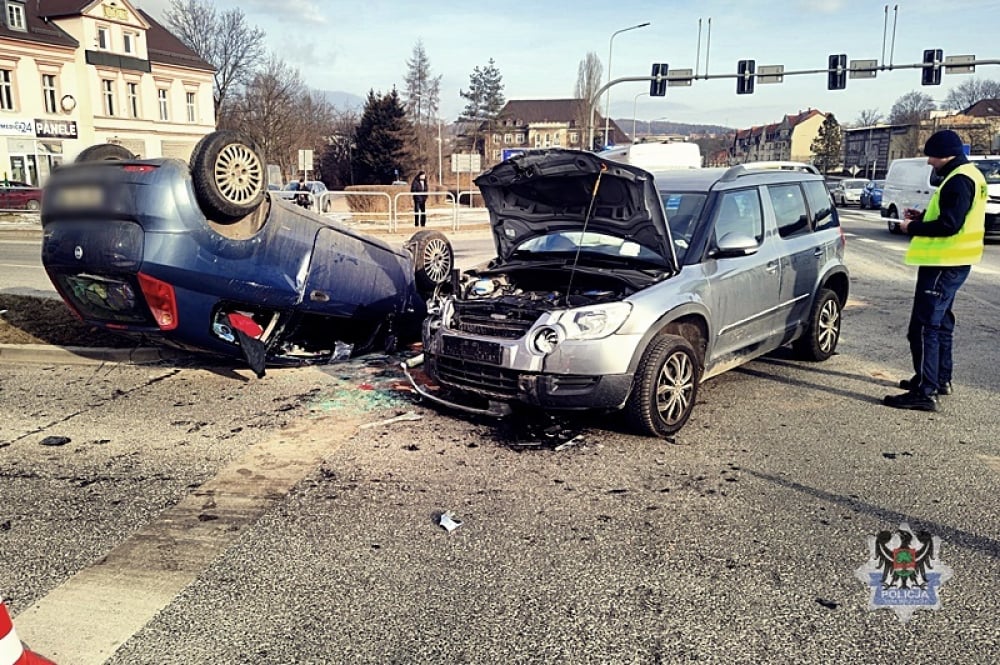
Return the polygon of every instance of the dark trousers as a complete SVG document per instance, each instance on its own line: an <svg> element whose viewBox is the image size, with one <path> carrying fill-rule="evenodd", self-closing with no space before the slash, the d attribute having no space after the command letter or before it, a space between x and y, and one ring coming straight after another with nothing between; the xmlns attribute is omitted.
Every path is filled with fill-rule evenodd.
<svg viewBox="0 0 1000 665"><path fill-rule="evenodd" d="M426 201L414 198L414 223L415 227L422 227L426 226Z"/></svg>
<svg viewBox="0 0 1000 665"><path fill-rule="evenodd" d="M942 267L921 266L918 271L912 311L907 334L919 391L929 396L943 384L952 380L953 364L952 352L954 327L956 320L952 308L956 294L969 275L972 266Z"/></svg>

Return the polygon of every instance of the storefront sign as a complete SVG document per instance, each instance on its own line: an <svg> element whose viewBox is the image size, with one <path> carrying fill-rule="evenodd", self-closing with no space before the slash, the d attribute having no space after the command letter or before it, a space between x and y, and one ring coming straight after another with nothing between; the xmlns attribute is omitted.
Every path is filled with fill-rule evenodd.
<svg viewBox="0 0 1000 665"><path fill-rule="evenodd" d="M35 124L30 120L4 119L0 119L0 135L17 136L33 136L35 131Z"/></svg>
<svg viewBox="0 0 1000 665"><path fill-rule="evenodd" d="M34 120L34 133L39 138L65 138L74 139L78 137L77 125L76 121L64 121L41 119Z"/></svg>

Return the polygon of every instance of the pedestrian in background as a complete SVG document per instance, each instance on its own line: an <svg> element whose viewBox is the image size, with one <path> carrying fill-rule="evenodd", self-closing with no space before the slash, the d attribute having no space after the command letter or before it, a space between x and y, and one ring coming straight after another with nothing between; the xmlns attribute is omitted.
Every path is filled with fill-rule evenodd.
<svg viewBox="0 0 1000 665"><path fill-rule="evenodd" d="M961 138L952 130L941 130L930 136L923 148L929 163L943 180L931 197L924 212L907 208L899 228L912 239L905 257L905 264L918 266L913 305L907 334L915 373L913 377L900 381L899 386L908 392L884 397L884 404L893 408L937 411L937 395L950 395L953 391L952 383L953 361L952 355L955 318L952 308L956 294L969 275L972 265L980 262L983 253L987 184L981 172L966 158Z"/></svg>
<svg viewBox="0 0 1000 665"><path fill-rule="evenodd" d="M428 188L425 171L422 170L417 173L412 182L410 191L416 193L413 195L414 217L414 223L415 227L422 227L426 226L426 205L427 195L419 192L427 192Z"/></svg>

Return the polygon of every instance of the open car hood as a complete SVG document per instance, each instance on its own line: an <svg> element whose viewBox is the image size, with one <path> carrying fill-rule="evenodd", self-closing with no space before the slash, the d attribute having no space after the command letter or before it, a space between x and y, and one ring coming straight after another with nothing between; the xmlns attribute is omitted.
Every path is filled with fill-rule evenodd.
<svg viewBox="0 0 1000 665"><path fill-rule="evenodd" d="M651 174L638 167L608 160L589 152L559 149L529 151L494 166L475 179L490 213L491 224L499 256L507 261L516 247L531 238L559 231L583 231L585 223L587 231L609 234L638 244L661 257L665 268L674 269L676 262L662 205Z"/></svg>

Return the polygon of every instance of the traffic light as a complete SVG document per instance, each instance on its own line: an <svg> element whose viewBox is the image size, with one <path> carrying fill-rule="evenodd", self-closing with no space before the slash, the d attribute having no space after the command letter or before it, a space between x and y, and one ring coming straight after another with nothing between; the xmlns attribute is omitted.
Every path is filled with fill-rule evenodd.
<svg viewBox="0 0 1000 665"><path fill-rule="evenodd" d="M838 90L846 88L847 78L847 54L835 54L828 57L828 90Z"/></svg>
<svg viewBox="0 0 1000 665"><path fill-rule="evenodd" d="M667 85L668 63L653 63L652 68L651 76L660 78L655 78L650 82L649 95L652 97L665 96Z"/></svg>
<svg viewBox="0 0 1000 665"><path fill-rule="evenodd" d="M738 60L737 94L752 94L754 91L755 77L755 60Z"/></svg>
<svg viewBox="0 0 1000 665"><path fill-rule="evenodd" d="M941 82L941 63L943 60L943 49L929 49L923 51L923 61L924 65L921 76L921 85L939 85Z"/></svg>

